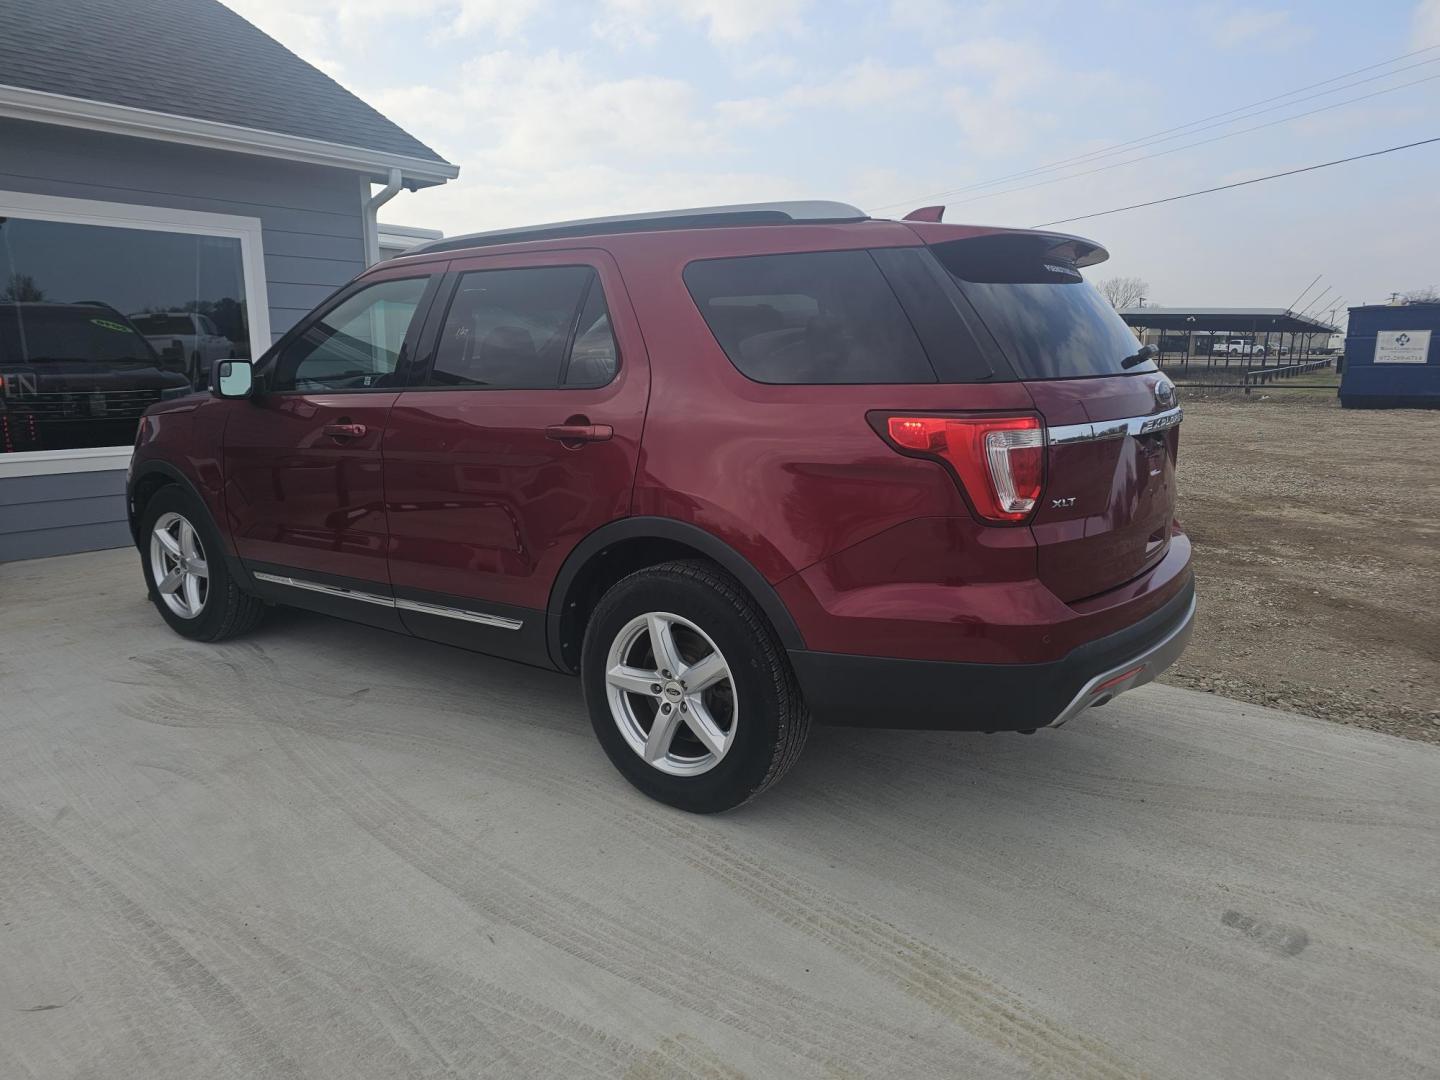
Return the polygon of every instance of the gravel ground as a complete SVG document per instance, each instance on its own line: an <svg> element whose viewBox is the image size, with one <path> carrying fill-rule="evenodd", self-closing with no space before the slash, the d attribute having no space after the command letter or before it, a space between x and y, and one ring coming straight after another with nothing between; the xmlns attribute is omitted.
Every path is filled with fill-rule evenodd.
<svg viewBox="0 0 1440 1080"><path fill-rule="evenodd" d="M1201 618L1187 654L1165 679L1171 683L1414 739L1440 743L1440 572L1440 411L1345 411L1325 392L1220 397L1181 390L1187 411L1181 442L1179 517L1196 543L1196 565L1202 597Z"/></svg>

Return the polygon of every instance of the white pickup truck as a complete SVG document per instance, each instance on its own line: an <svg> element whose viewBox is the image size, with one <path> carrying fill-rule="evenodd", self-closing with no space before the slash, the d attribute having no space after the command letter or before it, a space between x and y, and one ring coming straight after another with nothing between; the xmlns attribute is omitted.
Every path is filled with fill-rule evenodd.
<svg viewBox="0 0 1440 1080"><path fill-rule="evenodd" d="M1231 338L1229 339L1220 339L1213 342L1210 350L1212 355L1232 355L1241 356L1264 355L1266 351L1265 346L1244 338Z"/></svg>
<svg viewBox="0 0 1440 1080"><path fill-rule="evenodd" d="M234 358L234 343L222 334L208 316L191 312L152 312L131 314L130 320L157 351L163 355L178 348L183 358L184 368L192 386L201 387L208 379L213 360Z"/></svg>

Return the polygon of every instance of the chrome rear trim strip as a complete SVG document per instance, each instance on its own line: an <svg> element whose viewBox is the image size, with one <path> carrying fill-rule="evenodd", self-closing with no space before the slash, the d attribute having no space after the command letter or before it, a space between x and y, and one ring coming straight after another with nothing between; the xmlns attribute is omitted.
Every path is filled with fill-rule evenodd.
<svg viewBox="0 0 1440 1080"><path fill-rule="evenodd" d="M425 603L401 598L394 601L397 608L418 613L471 622L506 630L519 630L523 625L523 621L463 609Z"/></svg>
<svg viewBox="0 0 1440 1080"><path fill-rule="evenodd" d="M258 580L291 588L402 610L460 620L512 631L521 629L523 621L459 608L432 604L405 599L398 599L291 577L256 571L253 576Z"/></svg>
<svg viewBox="0 0 1440 1080"><path fill-rule="evenodd" d="M1125 662L1095 676L1085 684L1062 712L1045 727L1059 727L1098 702L1102 703L1121 693L1152 681L1171 666L1183 652L1192 634L1198 601L1192 596L1185 615L1162 639ZM1101 693L1097 688L1127 672L1134 673L1116 685L1113 692Z"/></svg>
<svg viewBox="0 0 1440 1080"><path fill-rule="evenodd" d="M315 582L261 572L255 572L253 576L258 580L289 587L386 607L394 607L394 601L390 598L378 595Z"/></svg>
<svg viewBox="0 0 1440 1080"><path fill-rule="evenodd" d="M1177 407L1163 412L1142 416L1096 422L1048 427L1046 431L1047 444L1062 445L1080 442L1097 441L1149 434L1165 430L1181 423L1183 419L1183 408Z"/></svg>

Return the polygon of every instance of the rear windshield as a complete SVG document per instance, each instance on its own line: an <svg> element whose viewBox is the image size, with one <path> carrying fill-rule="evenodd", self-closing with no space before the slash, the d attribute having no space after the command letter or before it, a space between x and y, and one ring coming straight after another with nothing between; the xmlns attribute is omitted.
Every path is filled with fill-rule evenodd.
<svg viewBox="0 0 1440 1080"><path fill-rule="evenodd" d="M1084 377L1155 371L1152 361L1135 361L1140 341L1099 292L1071 264L1048 256L1034 234L977 238L933 246L932 250L995 339L1019 378L1033 380Z"/></svg>
<svg viewBox="0 0 1440 1080"><path fill-rule="evenodd" d="M0 362L32 364L54 361L144 362L154 363L156 353L124 317L106 308L84 305L0 302Z"/></svg>

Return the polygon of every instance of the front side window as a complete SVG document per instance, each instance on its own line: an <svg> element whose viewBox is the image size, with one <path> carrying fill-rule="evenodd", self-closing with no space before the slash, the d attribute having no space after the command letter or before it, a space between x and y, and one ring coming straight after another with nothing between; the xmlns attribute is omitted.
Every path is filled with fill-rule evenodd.
<svg viewBox="0 0 1440 1080"><path fill-rule="evenodd" d="M763 383L836 384L933 383L937 379L913 327L889 283L868 251L833 251L756 256L698 261L685 268L684 280L705 321L730 360L747 377Z"/></svg>
<svg viewBox="0 0 1440 1080"><path fill-rule="evenodd" d="M310 325L278 354L269 383L269 390L318 393L379 388L398 385L399 369L409 328L429 281L427 277L381 281L357 291Z"/></svg>
<svg viewBox="0 0 1440 1080"><path fill-rule="evenodd" d="M139 416L152 404L205 385L213 359L251 356L242 244L239 238L36 219L0 214L0 453L114 446L133 444ZM201 344L194 330L197 315L212 320L220 339Z"/></svg>
<svg viewBox="0 0 1440 1080"><path fill-rule="evenodd" d="M593 269L579 266L500 269L468 272L460 277L442 332L429 381L431 385L485 389L541 389L561 386L600 386L612 379L619 361L601 285Z"/></svg>

